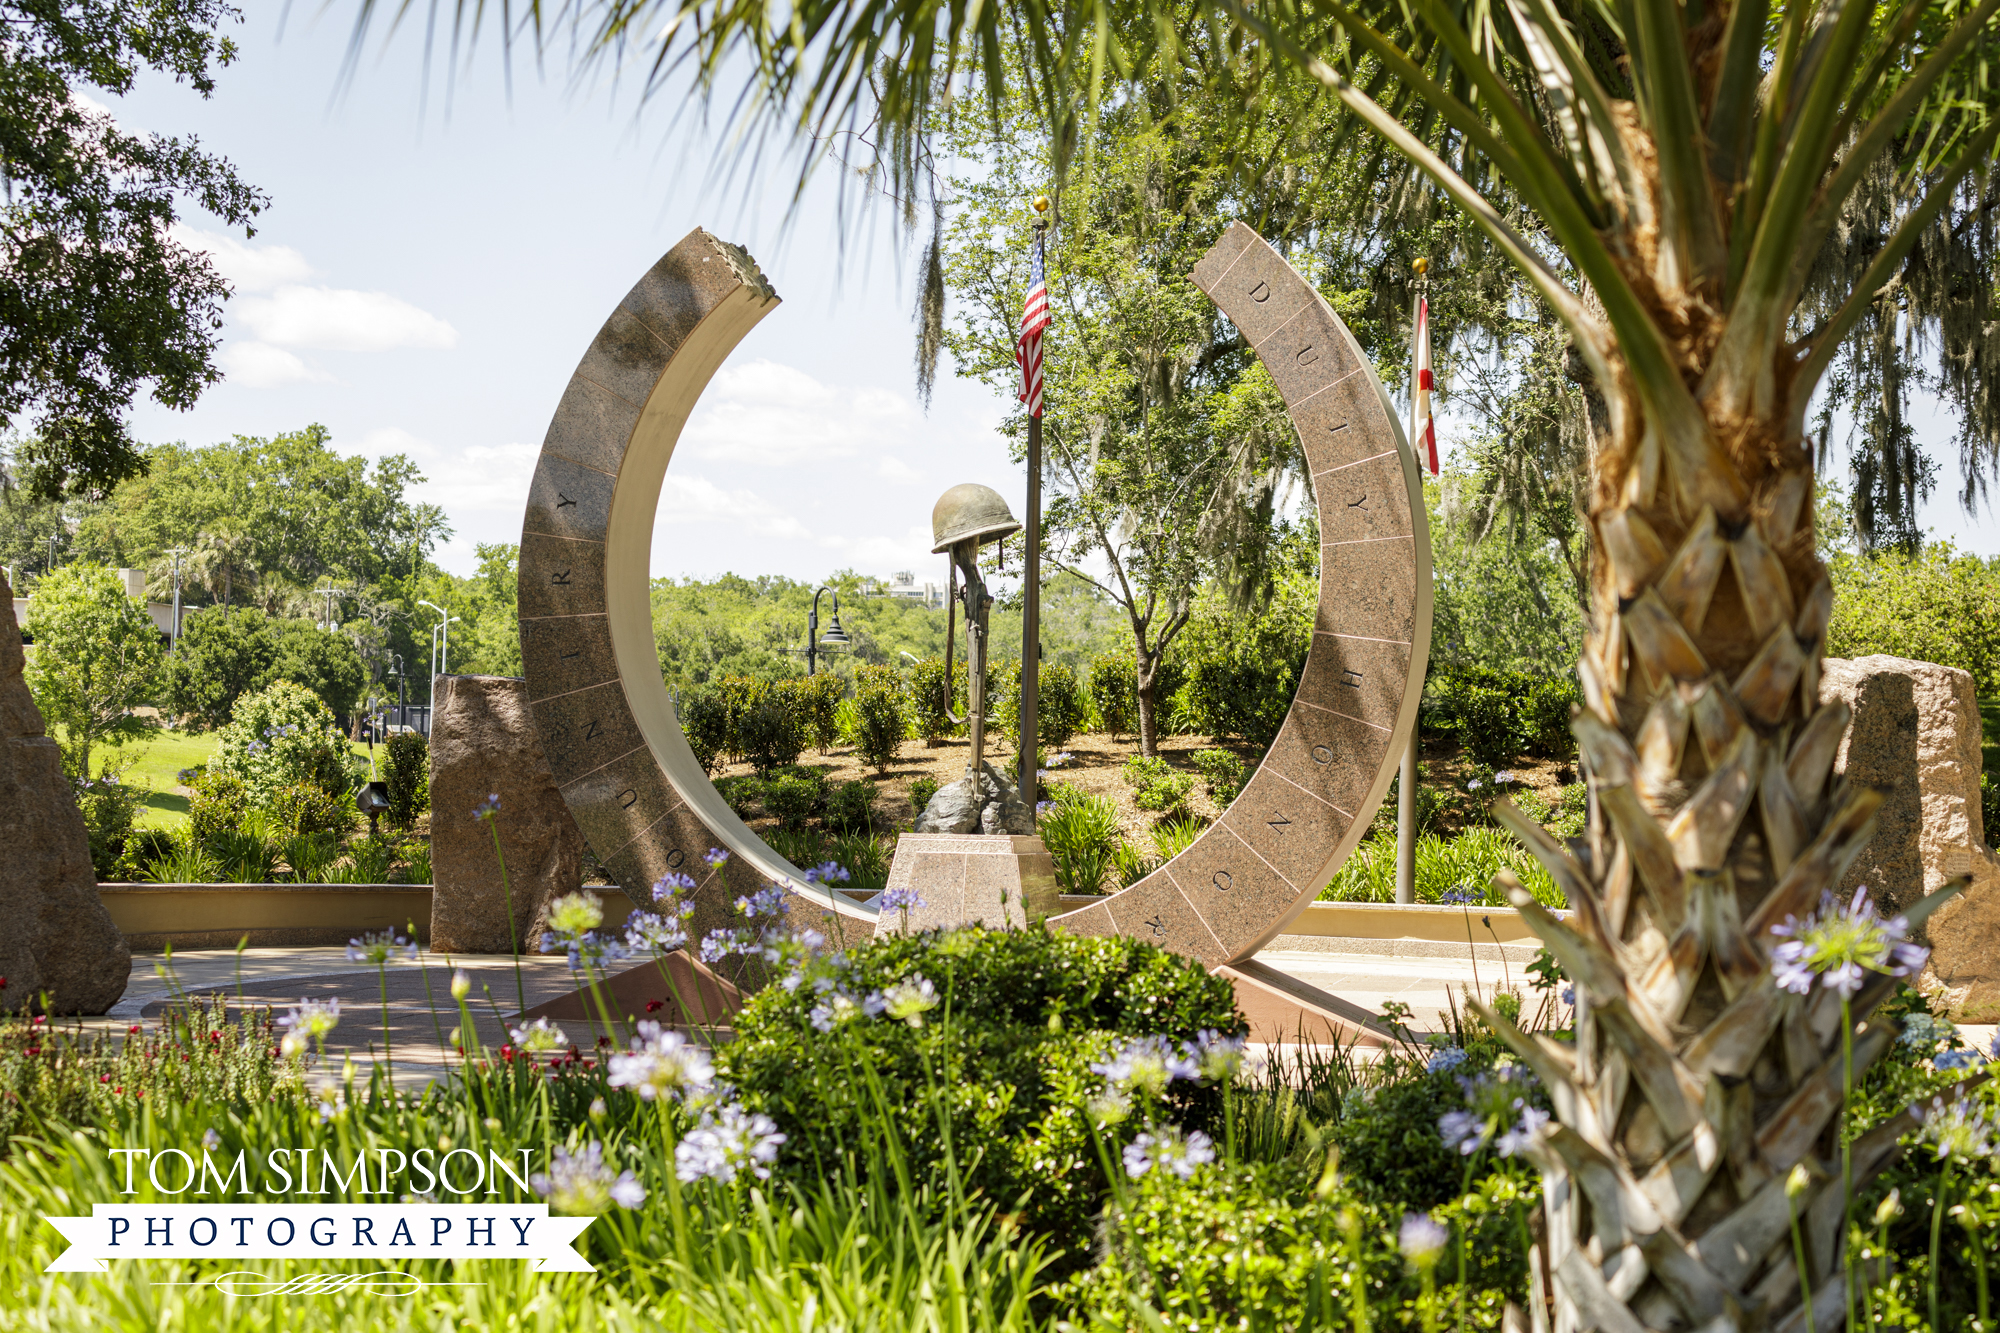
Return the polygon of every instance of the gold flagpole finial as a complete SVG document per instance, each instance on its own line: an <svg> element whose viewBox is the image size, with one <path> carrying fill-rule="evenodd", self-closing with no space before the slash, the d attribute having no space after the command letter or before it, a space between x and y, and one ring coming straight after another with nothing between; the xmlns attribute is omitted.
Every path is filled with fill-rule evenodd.
<svg viewBox="0 0 2000 1333"><path fill-rule="evenodd" d="M1414 273L1420 277L1427 274L1429 266L1429 261L1427 257L1419 257L1413 261L1412 268Z"/></svg>
<svg viewBox="0 0 2000 1333"><path fill-rule="evenodd" d="M1050 200L1046 194L1038 194L1032 201L1033 208L1040 214L1045 214L1051 206Z"/></svg>

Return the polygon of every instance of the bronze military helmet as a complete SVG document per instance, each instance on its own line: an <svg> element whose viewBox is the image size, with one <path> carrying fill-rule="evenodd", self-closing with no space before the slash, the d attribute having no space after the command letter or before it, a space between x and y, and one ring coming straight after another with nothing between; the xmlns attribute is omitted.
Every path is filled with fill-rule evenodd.
<svg viewBox="0 0 2000 1333"><path fill-rule="evenodd" d="M1003 497L991 488L978 483L963 483L950 488L940 497L933 510L934 554L942 554L962 541L973 540L979 543L1001 539L1020 530L1021 525L1012 515Z"/></svg>

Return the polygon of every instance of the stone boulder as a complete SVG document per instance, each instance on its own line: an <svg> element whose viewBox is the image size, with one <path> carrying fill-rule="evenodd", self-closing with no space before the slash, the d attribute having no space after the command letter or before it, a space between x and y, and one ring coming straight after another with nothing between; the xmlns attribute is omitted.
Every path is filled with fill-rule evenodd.
<svg viewBox="0 0 2000 1333"><path fill-rule="evenodd" d="M554 781L529 710L525 681L514 678L475 676L441 677L430 745L433 891L429 946L435 951L509 953L517 944L525 953L537 949L551 899L580 889L584 841ZM501 802L494 818L511 888L514 935L510 943L508 898L488 823L474 816L491 794Z"/></svg>
<svg viewBox="0 0 2000 1333"><path fill-rule="evenodd" d="M1936 913L1918 937L1934 949L1923 987L1963 1021L1990 1021L2000 1013L2000 864L1986 847L1980 790L1982 729L1972 680L1968 672L1935 664L1877 655L1852 660L1826 659L1820 690L1822 701L1845 700L1853 710L1853 723L1834 765L1848 780L1883 792L1876 833L1843 880L1843 892L1865 884L1883 910L1900 910L1959 875L1973 875L1971 888Z"/></svg>
<svg viewBox="0 0 2000 1333"><path fill-rule="evenodd" d="M61 1015L105 1013L123 994L131 971L131 953L99 897L84 821L62 769L59 748L50 736L23 677L25 658L10 587L0 573L0 848L0 1011L35 1011Z"/></svg>
<svg viewBox="0 0 2000 1333"><path fill-rule="evenodd" d="M971 775L938 789L916 822L915 833L1032 835L1034 831L1033 813L1021 798L1016 784L989 762L983 762L977 780Z"/></svg>

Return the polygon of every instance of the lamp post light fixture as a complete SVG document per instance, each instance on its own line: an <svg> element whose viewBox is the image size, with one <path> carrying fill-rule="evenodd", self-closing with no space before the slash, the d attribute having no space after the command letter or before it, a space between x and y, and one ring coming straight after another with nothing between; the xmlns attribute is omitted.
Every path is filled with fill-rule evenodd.
<svg viewBox="0 0 2000 1333"><path fill-rule="evenodd" d="M809 676L815 673L819 642L830 645L844 646L852 642L841 626L839 619L838 593L826 585L815 591L808 619L808 631L806 649ZM818 607L820 595L832 593L832 616L830 628L822 640L818 632Z"/></svg>
<svg viewBox="0 0 2000 1333"><path fill-rule="evenodd" d="M314 595L323 595L327 598L326 615L326 621L323 628L329 632L338 629L334 611L333 600L342 590L330 586L314 590Z"/></svg>
<svg viewBox="0 0 2000 1333"><path fill-rule="evenodd" d="M190 548L170 548L169 553L173 559L173 610L170 639L170 652L176 654L182 619L181 558Z"/></svg>
<svg viewBox="0 0 2000 1333"><path fill-rule="evenodd" d="M441 618L438 625L434 625L431 632L430 687L429 705L434 713L435 705L435 681L440 672L438 664L438 630L448 624L450 619L449 614L443 608L425 600L420 600L419 605L434 610Z"/></svg>
<svg viewBox="0 0 2000 1333"><path fill-rule="evenodd" d="M406 695L407 677L403 657L392 650L387 653L395 664L393 669L398 681L398 725L407 726L407 700Z"/></svg>

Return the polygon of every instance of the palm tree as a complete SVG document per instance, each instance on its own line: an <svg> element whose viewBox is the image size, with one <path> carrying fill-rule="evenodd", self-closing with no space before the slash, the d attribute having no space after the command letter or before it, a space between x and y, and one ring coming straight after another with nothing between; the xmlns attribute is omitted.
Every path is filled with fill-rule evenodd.
<svg viewBox="0 0 2000 1333"><path fill-rule="evenodd" d="M1559 1330L1831 1326L1846 1302L1843 1185L1879 1168L1908 1124L1896 1120L1844 1151L1837 1137L1843 1085L1891 1040L1867 1015L1894 984L1876 976L1849 1003L1825 988L1797 997L1772 980L1773 928L1835 886L1872 831L1876 798L1830 774L1848 711L1817 699L1831 586L1814 550L1809 405L1850 334L1873 321L1916 255L1980 259L1928 281L1958 291L1958 312L1990 303L1992 246L1985 169L2000 131L1987 78L1999 0L1666 3L1662 0L1319 0L958 4L934 0L602 1L568 11L584 51L646 59L654 89L685 71L710 93L729 69L753 70L748 110L766 128L821 139L842 126L876 124L892 194L911 199L926 130L969 72L993 81L1019 51L1028 85L1066 143L1122 72L1175 49L1191 63L1273 59L1322 87L1470 216L1561 318L1606 410L1590 455L1591 627L1579 670L1587 703L1575 721L1594 799L1587 835L1572 849L1503 809L1567 891L1575 916L1563 923L1517 898L1578 985L1577 1044L1562 1048L1498 1025L1553 1091L1558 1122L1539 1138L1547 1224L1533 1261ZM1971 336L1957 365L1974 464L1992 461L2000 360ZM1790 1256L1792 1208L1805 1217L1811 1310ZM459 0L466 33L485 10Z"/></svg>

